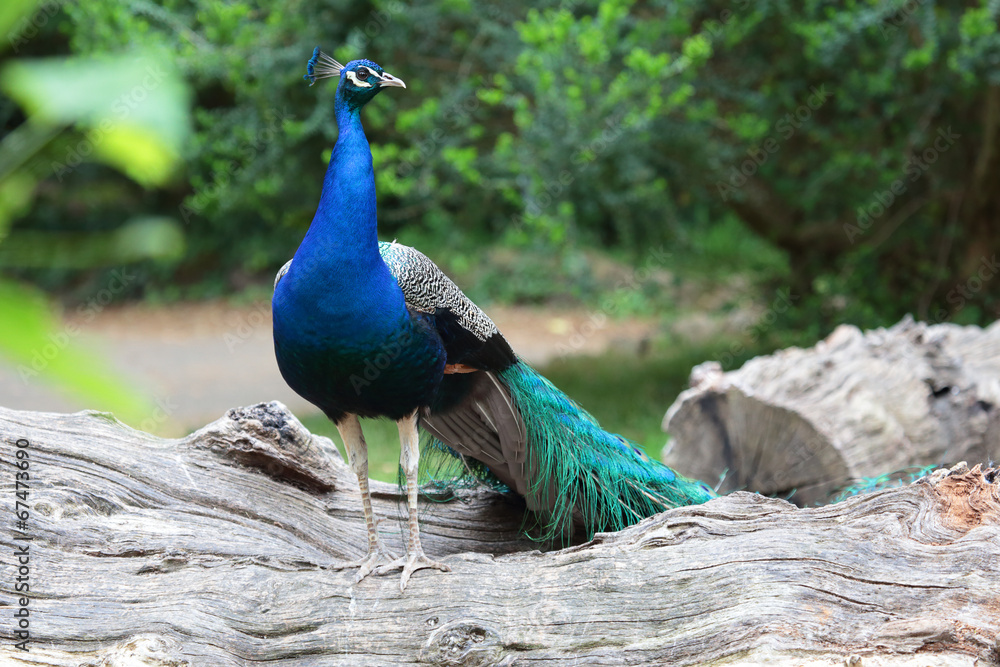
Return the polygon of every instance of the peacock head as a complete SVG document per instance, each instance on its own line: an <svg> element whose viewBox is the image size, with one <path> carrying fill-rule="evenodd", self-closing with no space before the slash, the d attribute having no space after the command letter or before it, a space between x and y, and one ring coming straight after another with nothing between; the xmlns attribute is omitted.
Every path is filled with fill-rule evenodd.
<svg viewBox="0 0 1000 667"><path fill-rule="evenodd" d="M319 79L326 78L339 77L337 96L345 102L349 108L361 108L377 95L385 87L406 87L403 81L386 72L377 64L367 59L355 60L343 65L316 47L307 64L307 74L302 77L312 85Z"/></svg>

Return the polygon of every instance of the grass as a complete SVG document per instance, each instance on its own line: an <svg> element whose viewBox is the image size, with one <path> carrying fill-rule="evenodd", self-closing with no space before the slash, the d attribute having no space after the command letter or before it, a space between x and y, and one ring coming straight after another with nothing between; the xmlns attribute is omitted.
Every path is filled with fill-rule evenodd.
<svg viewBox="0 0 1000 667"><path fill-rule="evenodd" d="M594 357L567 357L556 361L539 370L559 388L597 418L605 430L621 434L639 445L653 458L659 458L660 452L668 437L661 426L666 410L686 387L691 367L709 358L707 350L682 349L669 353L662 352L643 355L612 353Z"/></svg>
<svg viewBox="0 0 1000 667"><path fill-rule="evenodd" d="M657 458L668 437L661 429L661 423L667 409L686 386L690 371L693 366L718 354L720 346L704 343L696 346L682 345L658 347L643 356L610 353L595 357L566 357L539 369L551 381L595 416L606 430L622 434L637 443L653 458ZM386 420L361 420L368 446L370 478L396 483L400 448L397 428L393 422ZM334 426L322 414L302 418L303 424L313 432L330 437L344 454L343 444Z"/></svg>
<svg viewBox="0 0 1000 667"><path fill-rule="evenodd" d="M369 476L374 479L391 482L396 482L399 464L400 446L396 423L386 419L362 419L362 427L368 447L369 461ZM343 442L335 426L322 413L301 417L302 424L313 433L329 437L337 446L342 455L347 460Z"/></svg>

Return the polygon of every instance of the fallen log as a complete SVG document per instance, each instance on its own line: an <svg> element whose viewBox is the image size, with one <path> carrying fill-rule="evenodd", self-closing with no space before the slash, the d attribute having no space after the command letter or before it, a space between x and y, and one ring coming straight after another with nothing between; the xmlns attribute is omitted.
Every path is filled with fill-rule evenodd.
<svg viewBox="0 0 1000 667"><path fill-rule="evenodd" d="M802 507L830 501L843 489L863 479L925 466L949 465L957 461L990 463L1000 458L1000 321L987 328L949 324L927 325L907 318L891 328L862 332L854 326L842 325L811 349L790 348L750 360L741 368L724 374L717 362L705 362L691 372L691 388L681 394L667 412L662 426L673 436L664 451L663 460L692 477L712 482L721 479L720 491L746 490L788 498Z"/></svg>
<svg viewBox="0 0 1000 667"><path fill-rule="evenodd" d="M46 414L0 409L4 503L13 509L17 473L28 473L25 523L8 513L2 539L5 564L18 549L29 552L22 574L31 591L18 592L16 568L3 568L0 661L3 665L143 666L470 665L747 665L1000 665L1000 483L998 471L958 466L907 486L860 496L831 506L801 510L782 500L739 492L702 505L667 511L628 529L568 549L548 551L521 534L524 504L490 490L460 489L422 501L422 535L427 552L451 565L453 573L418 571L402 595L396 573L353 583L354 572L331 569L338 562L361 555L365 541L356 481L328 439L309 434L279 402L239 409L182 440L163 440L129 428L102 413ZM395 486L373 482L375 502L390 549L402 550L402 498ZM15 613L31 610L23 630Z"/></svg>

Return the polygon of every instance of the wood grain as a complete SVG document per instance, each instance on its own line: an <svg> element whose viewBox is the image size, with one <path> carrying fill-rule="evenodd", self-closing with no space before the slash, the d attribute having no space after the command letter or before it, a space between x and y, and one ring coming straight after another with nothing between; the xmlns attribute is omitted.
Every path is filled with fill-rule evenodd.
<svg viewBox="0 0 1000 667"><path fill-rule="evenodd" d="M101 413L47 414L0 410L4 503L13 497L15 440L28 439L31 462L31 651L15 651L11 615L17 603L10 567L1 578L3 665L144 666L468 665L727 665L731 664L1000 665L1000 486L997 471L961 466L903 488L878 492L826 507L799 510L787 502L739 492L700 506L677 509L583 545L545 553L521 534L523 503L489 491L461 490L422 503L422 535L427 553L452 565L453 573L419 571L401 595L395 573L353 584L353 572L332 570L332 564L361 555L365 541L356 482L328 440L310 435L278 402L237 410L185 439L165 441L128 428ZM375 482L376 510L391 548L399 550L404 521L397 487ZM1 531L5 564L17 544L10 529Z"/></svg>
<svg viewBox="0 0 1000 667"><path fill-rule="evenodd" d="M844 324L811 349L790 348L749 361L740 369L724 373L717 362L707 362L692 370L691 385L667 412L663 427L673 436L663 460L691 477L711 481L722 479L721 491L746 490L788 498L802 507L830 501L840 490L862 479L915 467L949 465L959 461L988 463L1000 459L1000 321L985 329L947 324L929 325L906 318L892 328L864 332Z"/></svg>

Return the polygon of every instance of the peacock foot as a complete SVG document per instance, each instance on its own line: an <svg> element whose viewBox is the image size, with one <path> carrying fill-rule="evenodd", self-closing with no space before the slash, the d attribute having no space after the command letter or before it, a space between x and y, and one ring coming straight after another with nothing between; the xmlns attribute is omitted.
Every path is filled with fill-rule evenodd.
<svg viewBox="0 0 1000 667"><path fill-rule="evenodd" d="M357 567L359 570L355 578L355 584L363 580L363 579L374 572L381 573L382 568L387 568L400 559L380 545L370 550L368 554L361 559L331 566L331 569L336 570L350 569Z"/></svg>
<svg viewBox="0 0 1000 667"><path fill-rule="evenodd" d="M402 593L404 591L412 573L420 569L432 568L445 572L451 572L451 567L441 562L429 559L421 549L398 558L389 563L379 566L377 570L377 574L383 574L388 572L397 568L402 568L402 574L400 582L400 589Z"/></svg>

